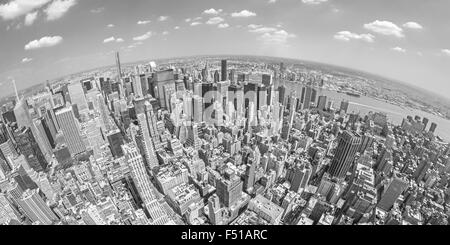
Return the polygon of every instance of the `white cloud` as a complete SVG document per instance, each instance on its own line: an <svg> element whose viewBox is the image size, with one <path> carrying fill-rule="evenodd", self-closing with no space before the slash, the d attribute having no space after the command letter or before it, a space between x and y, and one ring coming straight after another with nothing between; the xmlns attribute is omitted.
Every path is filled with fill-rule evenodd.
<svg viewBox="0 0 450 245"><path fill-rule="evenodd" d="M235 12L230 15L233 17L252 17L256 16L256 13L246 10L243 10L239 12Z"/></svg>
<svg viewBox="0 0 450 245"><path fill-rule="evenodd" d="M316 5L329 1L327 0L302 0L303 3L311 5Z"/></svg>
<svg viewBox="0 0 450 245"><path fill-rule="evenodd" d="M60 36L45 36L38 40L34 40L25 45L25 50L31 50L43 48L47 47L51 47L60 44L63 40L64 39Z"/></svg>
<svg viewBox="0 0 450 245"><path fill-rule="evenodd" d="M403 48L399 47L393 47L395 48L391 48L391 50L402 53L405 53L407 51Z"/></svg>
<svg viewBox="0 0 450 245"><path fill-rule="evenodd" d="M184 22L189 22L193 19L190 18L188 18L184 20L186 21Z"/></svg>
<svg viewBox="0 0 450 245"><path fill-rule="evenodd" d="M199 22L193 22L189 25L194 26L200 25L203 23Z"/></svg>
<svg viewBox="0 0 450 245"><path fill-rule="evenodd" d="M100 7L95 9L90 10L91 13L96 14L103 12L105 9L104 7Z"/></svg>
<svg viewBox="0 0 450 245"><path fill-rule="evenodd" d="M23 63L27 63L32 61L34 59L30 58L26 57L27 58L23 58L21 62Z"/></svg>
<svg viewBox="0 0 450 245"><path fill-rule="evenodd" d="M164 35L169 35L169 32L167 31L165 31L161 34Z"/></svg>
<svg viewBox="0 0 450 245"><path fill-rule="evenodd" d="M404 30L395 24L389 21L381 21L377 20L371 23L365 24L364 23L364 28L373 32L384 35L390 36L394 36L400 38L404 37L403 31Z"/></svg>
<svg viewBox="0 0 450 245"><path fill-rule="evenodd" d="M0 16L5 20L10 20L27 14L32 11L41 7L50 2L52 0L12 0L7 3L1 4L0 5Z"/></svg>
<svg viewBox="0 0 450 245"><path fill-rule="evenodd" d="M38 14L37 10L36 12L28 13L25 17L25 23L23 23L27 26L31 26L37 18Z"/></svg>
<svg viewBox="0 0 450 245"><path fill-rule="evenodd" d="M247 26L250 27L248 28L254 29L262 27L262 25L251 24Z"/></svg>
<svg viewBox="0 0 450 245"><path fill-rule="evenodd" d="M125 41L121 38L117 38L115 41L119 43L123 42Z"/></svg>
<svg viewBox="0 0 450 245"><path fill-rule="evenodd" d="M49 5L48 6L44 11L47 15L47 20L51 21L54 20L61 18L65 13L67 13L69 9L75 5L76 5L77 1L75 0L55 0Z"/></svg>
<svg viewBox="0 0 450 245"><path fill-rule="evenodd" d="M213 8L205 10L202 12L205 14L213 15L216 15L222 12L224 10L220 9L217 10Z"/></svg>
<svg viewBox="0 0 450 245"><path fill-rule="evenodd" d="M411 29L423 29L423 26L416 22L408 22L404 24L403 23L403 27Z"/></svg>
<svg viewBox="0 0 450 245"><path fill-rule="evenodd" d="M151 23L151 21L149 20L140 20L136 23L139 25L145 25Z"/></svg>
<svg viewBox="0 0 450 245"><path fill-rule="evenodd" d="M113 24L108 24L107 26L108 28L112 28L116 26Z"/></svg>
<svg viewBox="0 0 450 245"><path fill-rule="evenodd" d="M268 3L271 4L276 3L278 1L276 0L269 0Z"/></svg>
<svg viewBox="0 0 450 245"><path fill-rule="evenodd" d="M445 55L450 56L450 49L442 49L441 52Z"/></svg>
<svg viewBox="0 0 450 245"><path fill-rule="evenodd" d="M264 33L273 32L277 31L277 29L272 27L260 27L258 28L249 30L250 32L259 33Z"/></svg>
<svg viewBox="0 0 450 245"><path fill-rule="evenodd" d="M215 25L220 23L224 21L224 19L220 17L215 17L211 18L205 23L211 25Z"/></svg>
<svg viewBox="0 0 450 245"><path fill-rule="evenodd" d="M114 42L115 40L115 38L113 37L109 37L111 38L107 38L103 40L103 44L104 43Z"/></svg>
<svg viewBox="0 0 450 245"><path fill-rule="evenodd" d="M247 26L249 28L249 32L254 33L256 33L260 35L258 39L263 41L263 43L268 44L285 44L287 43L288 39L296 37L296 35L295 34L289 33L282 29L278 29L273 27L268 27L261 25L251 24Z"/></svg>
<svg viewBox="0 0 450 245"><path fill-rule="evenodd" d="M168 20L169 17L167 16L160 16L158 19L158 21L164 21Z"/></svg>
<svg viewBox="0 0 450 245"><path fill-rule="evenodd" d="M146 40L152 36L152 32L150 31L140 36L134 37L133 40L136 41L142 41Z"/></svg>
<svg viewBox="0 0 450 245"><path fill-rule="evenodd" d="M221 29L225 28L228 28L229 26L229 24L227 23L222 23L218 25L218 28L223 28Z"/></svg>
<svg viewBox="0 0 450 245"><path fill-rule="evenodd" d="M296 37L296 35L289 33L284 30L278 30L274 32L267 32L262 35L261 35L259 39L263 41L266 44L274 44L279 45L286 44L288 40L288 39Z"/></svg>
<svg viewBox="0 0 450 245"><path fill-rule="evenodd" d="M179 26L175 26L174 29L177 30L181 28Z"/></svg>
<svg viewBox="0 0 450 245"><path fill-rule="evenodd" d="M335 39L343 41L358 40L362 40L366 42L374 42L374 38L376 38L371 34L358 34L347 31L341 31L337 33L334 36Z"/></svg>

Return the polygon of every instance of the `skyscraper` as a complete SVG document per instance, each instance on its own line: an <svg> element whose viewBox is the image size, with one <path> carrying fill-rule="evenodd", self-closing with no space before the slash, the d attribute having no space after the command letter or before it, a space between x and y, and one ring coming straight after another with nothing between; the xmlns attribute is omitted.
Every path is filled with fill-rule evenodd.
<svg viewBox="0 0 450 245"><path fill-rule="evenodd" d="M353 162L358 149L361 143L361 136L355 133L348 131L344 131L338 138L338 145L335 150L335 154L328 171L334 177L344 179L351 166Z"/></svg>
<svg viewBox="0 0 450 245"><path fill-rule="evenodd" d="M44 225L51 225L54 221L58 221L58 218L39 195L38 192L38 188L33 190L27 190L23 193L22 197L18 203L24 211L27 217L33 222L38 222Z"/></svg>
<svg viewBox="0 0 450 245"><path fill-rule="evenodd" d="M387 212L390 210L400 195L405 191L408 186L409 182L405 176L397 172L395 172L387 187L383 193L380 200L377 205L377 207Z"/></svg>
<svg viewBox="0 0 450 245"><path fill-rule="evenodd" d="M116 65L118 76L119 81L123 80L122 79L122 73L120 60L119 53L120 52L116 52Z"/></svg>
<svg viewBox="0 0 450 245"><path fill-rule="evenodd" d="M29 166L36 171L41 171L45 170L48 164L32 132L29 128L23 128L17 129L14 133L14 137L18 148L20 152L25 158Z"/></svg>
<svg viewBox="0 0 450 245"><path fill-rule="evenodd" d="M139 194L145 205L149 203L155 199L154 191L153 188L154 188L147 173L142 156L138 151L137 147L131 144L122 145L122 149L129 167L130 167L133 181L137 188Z"/></svg>
<svg viewBox="0 0 450 245"><path fill-rule="evenodd" d="M228 73L227 68L227 60L222 60L221 63L221 81L227 81L228 78L227 77Z"/></svg>
<svg viewBox="0 0 450 245"><path fill-rule="evenodd" d="M435 133L436 127L437 129L437 124L433 122L433 124L432 122L429 130L429 132L434 133Z"/></svg>
<svg viewBox="0 0 450 245"><path fill-rule="evenodd" d="M79 127L76 121L71 107L67 107L57 111L55 114L58 122L64 135L65 142L66 142L69 150L72 156L74 156L85 151L86 149L85 145L82 140Z"/></svg>

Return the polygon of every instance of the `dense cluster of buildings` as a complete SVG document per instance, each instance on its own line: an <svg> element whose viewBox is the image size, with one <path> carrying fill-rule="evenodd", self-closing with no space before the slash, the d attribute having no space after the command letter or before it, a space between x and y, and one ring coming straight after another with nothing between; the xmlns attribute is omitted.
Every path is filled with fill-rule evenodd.
<svg viewBox="0 0 450 245"><path fill-rule="evenodd" d="M45 86L45 90L28 98L17 97L12 109L4 110L0 127L0 224L141 225L189 224L194 225L272 225L433 224L447 224L449 209L450 146L435 139L436 124L425 118L407 116L401 125L390 125L386 115L378 112L361 115L348 112L349 102L343 100L337 109L331 100L319 93L317 87L324 87L324 80L314 74L291 72L285 64L266 64L263 69L248 69L237 62L221 61L219 65L204 63L175 67L157 67L154 62L136 66L127 71L121 66L118 53L115 75L107 77L103 75ZM284 81L295 82L301 89L292 89Z"/></svg>

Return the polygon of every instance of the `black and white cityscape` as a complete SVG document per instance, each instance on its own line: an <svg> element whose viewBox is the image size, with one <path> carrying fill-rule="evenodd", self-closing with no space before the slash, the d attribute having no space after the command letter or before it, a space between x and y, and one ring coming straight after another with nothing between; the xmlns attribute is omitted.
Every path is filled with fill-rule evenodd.
<svg viewBox="0 0 450 245"><path fill-rule="evenodd" d="M339 29L326 34L334 45L357 45L353 51L346 47L350 59L364 66L371 52L386 52L390 54L371 54L389 63L388 79L381 72L353 65L329 60L293 53L305 34L290 28L286 19L273 26L258 21L274 18L264 8L280 13L279 7L286 11L292 25L298 23L286 6L298 6L302 11L318 13L328 16L353 14L347 2L335 0L297 0L243 1L228 3L221 1L149 1L155 8L145 19L140 8L149 7L140 1L129 1L129 8L121 5L126 1L27 0L9 0L0 4L1 38L0 49L9 58L24 52L27 56L14 66L13 58L1 60L0 141L0 224L5 225L448 225L450 210L450 105L448 83L428 75L426 65L406 64L410 73L420 72L431 81L398 82L405 76L395 74L406 67L400 61L387 55L411 55L418 59L436 59L449 65L450 50L440 47L433 53L421 35L433 35L426 15L397 16L395 21L404 25L369 17L374 21L357 25L368 34L359 34ZM67 55L78 47L89 46L90 38L49 36L20 44L20 51L14 51L13 32L53 33L59 28L53 23L70 21L71 14L78 18L98 18L89 26L77 26L72 30L75 35L84 35L78 29L102 29L110 34L96 41L105 46L99 60L88 55L69 66L59 59L55 68L70 72L51 71L53 75L33 80L52 68L48 62L49 57L59 57L67 42ZM247 52L229 51L227 47L239 46L238 36L210 46L215 31L242 31L258 37L242 37L242 46L252 41L255 47ZM127 12L120 15L139 28L147 25L145 35L128 38L113 30L127 24L119 18L108 19L107 11L121 11ZM169 40L173 32L188 28L215 28L195 37L195 30L177 36L177 47ZM207 51L217 46L217 51L190 53L190 38L199 38L194 50L204 44ZM374 50L355 60L361 46ZM171 21L171 32L155 30ZM442 8L449 3L437 1L431 8ZM382 47L384 43L396 43L396 48ZM62 48L51 55L44 50ZM187 15L194 5L197 15ZM182 11L169 12L178 4ZM394 1L402 8L404 1ZM416 16L421 22L411 21Z"/></svg>

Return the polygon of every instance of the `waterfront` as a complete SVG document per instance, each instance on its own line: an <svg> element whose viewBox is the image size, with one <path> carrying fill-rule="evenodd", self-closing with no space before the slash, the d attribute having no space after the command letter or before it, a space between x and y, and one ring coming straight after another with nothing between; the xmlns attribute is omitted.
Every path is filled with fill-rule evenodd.
<svg viewBox="0 0 450 245"><path fill-rule="evenodd" d="M415 109L404 107L402 107L362 95L359 97L350 96L344 93L322 89L318 88L317 91L317 97L321 95L327 95L328 101L332 100L334 104L334 108L339 108L341 101L345 100L349 102L349 113L359 113L363 116L369 112L383 112L387 114L389 122L390 122L396 125L401 125L403 119L409 115L414 116L418 115L422 118L425 117L430 120L429 126L433 122L437 123L436 135L442 137L446 142L450 142L450 121L441 117L422 111ZM302 85L299 83L286 82L285 84L288 90L300 91Z"/></svg>

